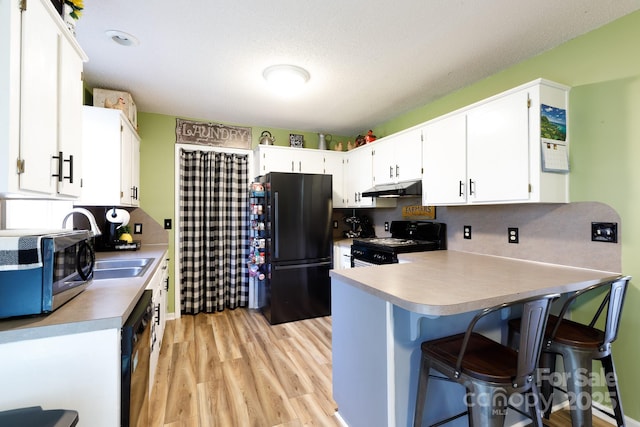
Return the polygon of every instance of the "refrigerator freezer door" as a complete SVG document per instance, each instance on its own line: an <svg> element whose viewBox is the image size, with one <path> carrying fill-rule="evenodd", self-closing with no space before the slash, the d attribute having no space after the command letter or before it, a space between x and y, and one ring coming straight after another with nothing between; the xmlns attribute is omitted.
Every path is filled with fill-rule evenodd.
<svg viewBox="0 0 640 427"><path fill-rule="evenodd" d="M330 262L294 265L280 266L276 265L272 266L271 280L267 282L264 296L266 300L262 310L270 325L322 316L331 315L331 284L329 276Z"/></svg>
<svg viewBox="0 0 640 427"><path fill-rule="evenodd" d="M295 263L302 260L325 260L331 258L332 246L332 231L331 227L332 203L332 179L330 175L307 174L271 173L270 193L272 232L272 244L271 263Z"/></svg>

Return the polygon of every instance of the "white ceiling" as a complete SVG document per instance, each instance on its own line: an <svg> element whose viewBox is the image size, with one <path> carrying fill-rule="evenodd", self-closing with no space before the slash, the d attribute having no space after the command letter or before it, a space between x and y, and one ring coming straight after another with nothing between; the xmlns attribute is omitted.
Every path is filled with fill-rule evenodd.
<svg viewBox="0 0 640 427"><path fill-rule="evenodd" d="M77 39L89 57L85 67L85 80L90 87L124 90L132 94L139 111L165 114L225 123L347 135L355 135L398 115L430 102L605 24L640 8L640 0L344 0L234 0L198 0L183 2L164 0L86 0L84 12L76 27ZM268 65L290 63L307 69L312 76L305 90L293 99L279 98L266 88L261 73ZM115 43L103 33L115 29L134 34L140 41L139 46L126 48Z"/></svg>

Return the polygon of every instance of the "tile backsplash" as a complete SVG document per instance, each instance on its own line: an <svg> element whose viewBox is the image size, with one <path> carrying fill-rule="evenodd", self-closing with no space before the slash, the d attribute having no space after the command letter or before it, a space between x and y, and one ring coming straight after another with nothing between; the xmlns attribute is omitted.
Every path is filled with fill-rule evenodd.
<svg viewBox="0 0 640 427"><path fill-rule="evenodd" d="M617 272L621 271L621 242L624 238L624 227L617 212L608 205L598 202L576 202L564 204L515 204L436 207L436 221L447 223L448 249L558 264ZM384 231L384 223L409 218L402 218L402 206L420 205L420 199L399 199L397 208L371 209L360 209L355 211L359 215L367 215L374 225L376 236L381 237L390 236L388 232ZM614 222L618 224L618 243L591 242L591 222ZM519 244L508 243L507 231L511 226L519 229ZM353 214L353 210L340 209L334 211L334 219L338 220L344 216ZM466 224L472 226L472 239L463 239L463 229Z"/></svg>

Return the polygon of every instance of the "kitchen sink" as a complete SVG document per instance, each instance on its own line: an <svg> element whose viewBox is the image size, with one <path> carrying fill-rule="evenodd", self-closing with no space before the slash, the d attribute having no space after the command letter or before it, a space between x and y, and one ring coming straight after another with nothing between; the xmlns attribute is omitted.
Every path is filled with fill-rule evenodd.
<svg viewBox="0 0 640 427"><path fill-rule="evenodd" d="M94 265L94 270L99 270L117 268L140 267L144 267L148 265L152 262L154 258L135 258L133 259L123 259L101 260L97 260Z"/></svg>
<svg viewBox="0 0 640 427"><path fill-rule="evenodd" d="M154 258L137 258L135 259L99 260L95 262L94 267L93 280L124 278L137 277L144 275Z"/></svg>

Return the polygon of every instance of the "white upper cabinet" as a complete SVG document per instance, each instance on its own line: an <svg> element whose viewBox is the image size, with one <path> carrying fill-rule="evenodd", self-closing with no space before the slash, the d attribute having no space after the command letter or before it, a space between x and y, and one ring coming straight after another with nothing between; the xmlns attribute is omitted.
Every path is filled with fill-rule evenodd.
<svg viewBox="0 0 640 427"><path fill-rule="evenodd" d="M424 148L423 205L530 203L568 203L568 140L566 132L566 115L568 104L568 87L540 79L426 123L424 127ZM547 155L546 162L542 159L544 151Z"/></svg>
<svg viewBox="0 0 640 427"><path fill-rule="evenodd" d="M254 150L254 176L260 176L272 172L307 173L311 173L322 174L324 169L323 160L323 156L324 150L319 150L279 146L259 145Z"/></svg>
<svg viewBox="0 0 640 427"><path fill-rule="evenodd" d="M333 198L332 199L334 208L343 208L347 207L347 201L345 185L345 165L346 153L337 151L330 151L328 150L323 152L324 160L324 174L332 175Z"/></svg>
<svg viewBox="0 0 640 427"><path fill-rule="evenodd" d="M415 180L420 180L422 176L422 136L421 129L417 128L412 129L391 135L373 143L373 185L387 184Z"/></svg>
<svg viewBox="0 0 640 427"><path fill-rule="evenodd" d="M139 206L140 194L139 187L140 167L140 139L127 118L120 110L86 106L83 107L84 181L82 196L76 203L81 205L114 206Z"/></svg>
<svg viewBox="0 0 640 427"><path fill-rule="evenodd" d="M486 202L524 201L529 199L529 143L528 126L529 122L528 91L524 90L492 101L467 111L467 198L471 203Z"/></svg>
<svg viewBox="0 0 640 427"><path fill-rule="evenodd" d="M352 208L377 207L392 207L397 205L396 199L384 198L363 197L362 193L373 187L373 151L376 144L368 144L350 151L346 153L345 174L346 181L345 185L346 207Z"/></svg>
<svg viewBox="0 0 640 427"><path fill-rule="evenodd" d="M370 207L373 203L372 197L362 197L361 193L369 189L373 186L372 159L372 148L369 144L353 150L348 153L348 160L346 166L346 176L347 182L346 186L347 204L348 207Z"/></svg>
<svg viewBox="0 0 640 427"><path fill-rule="evenodd" d="M424 143L423 160L424 171L423 178L423 205L429 205L439 204L446 205L466 204L466 198L466 115L459 114L432 121L423 128Z"/></svg>
<svg viewBox="0 0 640 427"><path fill-rule="evenodd" d="M81 192L81 147L82 69L87 58L64 24L49 0L29 0L22 3L22 10L17 7L18 2L0 2L0 41L3 57L0 63L0 79L7 90L0 101L0 122L4 125L0 139L0 148L4 171L0 180L0 193L49 198L76 198Z"/></svg>
<svg viewBox="0 0 640 427"><path fill-rule="evenodd" d="M324 174L332 175L333 195L333 207L346 207L345 184L345 169L344 165L345 153L335 151L264 145L258 145L254 150L254 176L258 176L273 172Z"/></svg>

